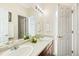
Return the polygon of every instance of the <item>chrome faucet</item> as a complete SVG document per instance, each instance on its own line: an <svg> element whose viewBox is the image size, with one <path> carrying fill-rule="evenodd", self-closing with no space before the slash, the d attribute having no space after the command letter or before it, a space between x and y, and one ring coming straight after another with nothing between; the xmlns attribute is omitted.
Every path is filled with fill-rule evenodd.
<svg viewBox="0 0 79 59"><path fill-rule="evenodd" d="M13 42L13 38L8 38L8 42L5 44L7 45L11 44Z"/></svg>
<svg viewBox="0 0 79 59"><path fill-rule="evenodd" d="M14 46L11 48L11 50L15 50L19 48L19 46Z"/></svg>

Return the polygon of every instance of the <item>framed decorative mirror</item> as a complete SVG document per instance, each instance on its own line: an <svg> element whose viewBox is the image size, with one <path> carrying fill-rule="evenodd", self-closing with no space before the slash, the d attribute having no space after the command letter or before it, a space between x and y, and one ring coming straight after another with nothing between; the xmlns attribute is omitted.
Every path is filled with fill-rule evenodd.
<svg viewBox="0 0 79 59"><path fill-rule="evenodd" d="M12 13L10 12L8 12L8 16L9 22L12 22Z"/></svg>

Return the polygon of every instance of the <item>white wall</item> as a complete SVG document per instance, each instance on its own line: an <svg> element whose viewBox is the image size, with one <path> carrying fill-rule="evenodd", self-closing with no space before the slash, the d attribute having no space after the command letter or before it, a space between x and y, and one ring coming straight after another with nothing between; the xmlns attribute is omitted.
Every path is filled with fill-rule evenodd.
<svg viewBox="0 0 79 59"><path fill-rule="evenodd" d="M40 31L41 33L42 30L42 34L48 34L54 36L56 35L56 23L57 25L56 20L57 22L56 17L57 5L58 4L48 4L44 7L43 11L46 13L40 16L41 15L38 15L37 20L37 25L38 25L37 27L38 27L38 29L38 31ZM42 27L41 31L40 30L40 29ZM41 26L39 28L38 26L39 26ZM48 30L48 31L45 30L49 29Z"/></svg>

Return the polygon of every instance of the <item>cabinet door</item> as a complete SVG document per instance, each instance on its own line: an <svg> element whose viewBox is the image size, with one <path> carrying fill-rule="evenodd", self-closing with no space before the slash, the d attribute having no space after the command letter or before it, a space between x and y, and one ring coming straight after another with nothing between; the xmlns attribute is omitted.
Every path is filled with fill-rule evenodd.
<svg viewBox="0 0 79 59"><path fill-rule="evenodd" d="M5 9L1 9L0 7L0 42L7 42L8 40L8 11Z"/></svg>
<svg viewBox="0 0 79 59"><path fill-rule="evenodd" d="M40 55L41 56L53 56L54 49L53 45L54 46L52 42L50 42L47 46L42 52Z"/></svg>

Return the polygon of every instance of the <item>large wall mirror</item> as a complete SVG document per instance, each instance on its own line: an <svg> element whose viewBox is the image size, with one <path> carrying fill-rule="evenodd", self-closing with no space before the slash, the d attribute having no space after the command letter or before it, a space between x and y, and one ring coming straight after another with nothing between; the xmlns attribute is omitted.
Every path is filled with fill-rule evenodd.
<svg viewBox="0 0 79 59"><path fill-rule="evenodd" d="M18 16L18 39L19 39L23 38L26 33L27 35L28 29L28 21L26 17L19 15Z"/></svg>

